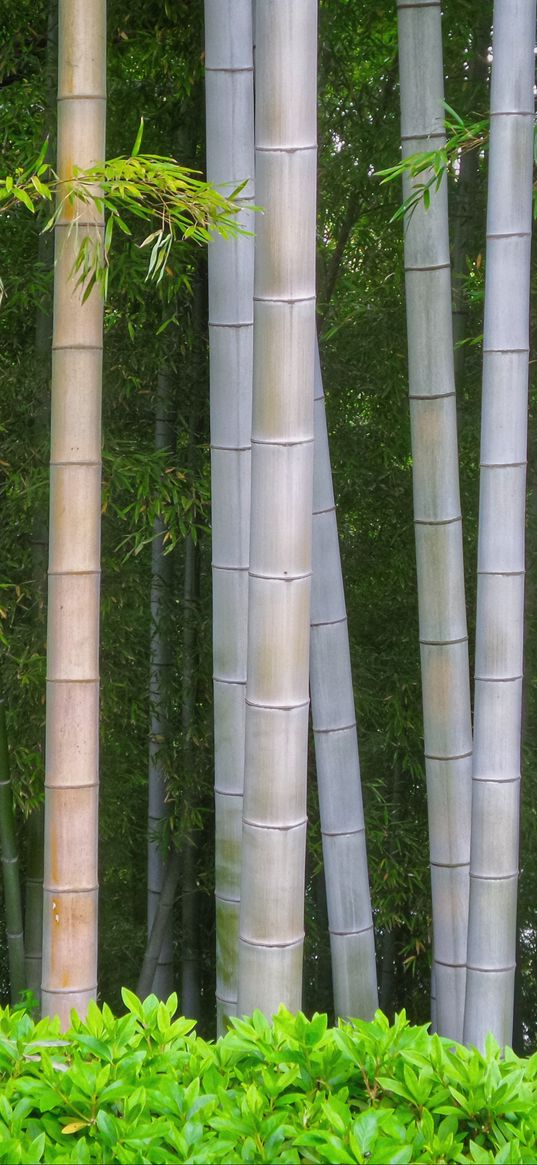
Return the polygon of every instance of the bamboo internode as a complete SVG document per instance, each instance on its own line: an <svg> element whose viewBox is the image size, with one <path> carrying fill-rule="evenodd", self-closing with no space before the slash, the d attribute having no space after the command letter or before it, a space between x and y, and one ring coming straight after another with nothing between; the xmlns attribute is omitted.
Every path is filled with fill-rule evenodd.
<svg viewBox="0 0 537 1165"><path fill-rule="evenodd" d="M295 1012L301 1005L306 817L306 783L309 693L308 689L313 457L313 400L315 320L316 63L317 9L316 0L268 0L256 6L256 201L263 209L256 222L251 534L250 550L245 775L239 959L239 1011L250 1012L256 1007L271 1015L282 1002Z"/></svg>
<svg viewBox="0 0 537 1165"><path fill-rule="evenodd" d="M501 1046L511 1042L515 968L523 644L525 502L533 147L535 0L497 0L494 6L484 331L475 688L472 832L468 950L468 979L464 1031L464 1040L482 1047L490 1029Z"/></svg>
<svg viewBox="0 0 537 1165"><path fill-rule="evenodd" d="M102 297L97 287L83 303L83 291L72 277L73 264L85 236L98 248L102 237L102 218L92 203L64 203L55 232L56 265L55 270L51 434L51 476L47 668L47 725L45 801L44 935L42 1001L44 1014L59 1014L63 1026L68 1024L71 1007L84 1014L97 989L97 875L100 521L101 434ZM104 0L59 0L58 171L60 183L68 183L75 167L86 168L104 159L106 92L106 14ZM67 186L60 185L60 199L67 193Z"/></svg>
<svg viewBox="0 0 537 1165"><path fill-rule="evenodd" d="M451 289L446 180L432 193L427 211L421 203L405 216L405 270L414 502L426 774L427 781L433 911L433 963L436 994L436 1026L441 1035L462 1039L466 973L466 950L469 883L472 738L458 461L451 307ZM443 71L440 3L423 0L398 0L402 156L442 147L444 142ZM404 180L405 198L412 192L411 181Z"/></svg>

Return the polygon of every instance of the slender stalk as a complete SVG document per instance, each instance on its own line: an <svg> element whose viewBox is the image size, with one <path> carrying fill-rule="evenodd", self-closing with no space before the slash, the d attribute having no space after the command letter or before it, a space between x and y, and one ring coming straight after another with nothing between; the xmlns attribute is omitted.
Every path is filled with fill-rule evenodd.
<svg viewBox="0 0 537 1165"><path fill-rule="evenodd" d="M170 625L173 581L173 560L171 554L165 554L165 527L161 518L157 517L154 524L152 552L150 659L150 720L148 789L148 938L151 932L164 877L166 858L159 843L158 830L169 815L166 784L165 759L170 730L169 715L171 669L173 664L172 653L172 638ZM171 449L174 442L174 428L172 412L172 389L170 368L165 366L159 373L155 406L155 448L159 450ZM152 991L161 999L167 999L174 989L173 940L170 928L159 954Z"/></svg>
<svg viewBox="0 0 537 1165"><path fill-rule="evenodd" d="M216 833L215 850L216 939L217 951L216 993L218 1031L222 1031L225 1016L237 1014L242 801L244 781L244 755L250 492L250 463L253 321L253 236L229 241L214 239L209 248L209 308L213 562L213 639ZM231 190L244 181L242 222L252 231L254 227L251 211L254 172L252 0L205 0L206 109L207 113L207 173L210 181Z"/></svg>
<svg viewBox="0 0 537 1165"><path fill-rule="evenodd" d="M36 998L40 1001L41 991L43 927L43 885L44 863L44 803L42 802L31 812L27 825L25 905L24 932L25 961L27 986Z"/></svg>
<svg viewBox="0 0 537 1165"><path fill-rule="evenodd" d="M12 787L10 778L8 744L4 698L0 697L0 847L4 896L11 1001L16 1004L21 993L26 987L21 894L19 868L14 819Z"/></svg>
<svg viewBox="0 0 537 1165"><path fill-rule="evenodd" d="M439 1033L459 1040L462 1036L466 972L466 946L469 881L472 740L460 501L459 493L456 408L453 363L450 269L446 186L445 179L426 210L420 205L405 220L405 268L414 498L425 752L428 804L433 913L433 954L437 1025ZM401 117L403 156L443 145L443 75L440 3L422 0L398 0Z"/></svg>
<svg viewBox="0 0 537 1165"><path fill-rule="evenodd" d="M316 68L317 10L316 0L268 0L256 6L256 199L265 210L256 223L253 421L252 426L252 494L249 585L245 776L239 958L239 1011L250 1013L256 1006L271 1015L282 1002L293 1011L301 1006L306 822L306 796L313 458L313 401L315 320Z"/></svg>
<svg viewBox="0 0 537 1165"><path fill-rule="evenodd" d="M57 1014L66 1026L73 1006L82 1016L96 993L97 977L98 691L101 433L100 422L103 302L98 288L85 301L71 276L74 260L85 234L98 241L103 224L94 206L65 204L56 228L51 433L51 477L48 615L44 915L42 1005L44 1014ZM68 181L75 165L84 168L104 158L106 13L104 0L59 0L58 171L61 182Z"/></svg>
<svg viewBox="0 0 537 1165"><path fill-rule="evenodd" d="M196 694L195 659L197 635L197 608L199 596L199 549L190 535L186 541L185 550L183 645L182 723L183 745L182 749L186 807L188 813L195 783L193 775L194 751L191 738ZM199 994L199 955L197 931L196 889L196 853L194 832L189 828L182 844L182 943L181 966L181 1006L184 1014L195 1018L199 1016L200 1003Z"/></svg>
<svg viewBox="0 0 537 1165"><path fill-rule="evenodd" d="M468 941L468 978L464 1030L465 1041L482 1047L489 1030L501 1045L511 1042L515 969L523 640L525 503L533 150L535 0L496 0L494 7L486 264L477 607L470 911Z"/></svg>
<svg viewBox="0 0 537 1165"><path fill-rule="evenodd" d="M331 950L335 1016L372 1019L378 1004L374 935L370 896L357 734L347 621L331 470L323 389L319 355L316 348L314 429L315 435L314 471L310 664L310 686Z"/></svg>
<svg viewBox="0 0 537 1165"><path fill-rule="evenodd" d="M181 854L175 850L170 853L166 866L162 887L155 912L151 931L146 948L137 986L137 993L142 1000L151 993L160 952L168 930L182 867Z"/></svg>

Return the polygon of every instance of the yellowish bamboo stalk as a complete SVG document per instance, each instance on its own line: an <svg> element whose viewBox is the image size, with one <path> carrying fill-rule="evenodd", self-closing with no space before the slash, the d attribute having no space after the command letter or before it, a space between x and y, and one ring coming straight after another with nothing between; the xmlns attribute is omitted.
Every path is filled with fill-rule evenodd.
<svg viewBox="0 0 537 1165"><path fill-rule="evenodd" d="M97 991L97 869L100 526L101 433L102 297L96 288L83 303L83 293L72 278L73 262L87 234L95 245L102 238L102 221L93 204L64 203L55 232L55 268L51 432L47 702L45 801L45 848L42 1013L58 1016L65 1027L72 1007L83 1015ZM59 0L58 169L61 199L75 167L85 168L103 160L105 143L105 80L106 9L104 0Z"/></svg>

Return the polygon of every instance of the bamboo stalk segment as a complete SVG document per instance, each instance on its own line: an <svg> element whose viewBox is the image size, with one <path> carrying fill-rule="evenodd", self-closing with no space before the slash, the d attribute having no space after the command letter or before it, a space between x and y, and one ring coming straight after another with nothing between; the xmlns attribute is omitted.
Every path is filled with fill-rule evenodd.
<svg viewBox="0 0 537 1165"><path fill-rule="evenodd" d="M313 467L313 363L315 326L316 59L317 7L315 0L268 0L256 6L256 200L264 210L256 221L251 533L248 614L248 653L246 719L246 753L239 956L239 1012L251 1012L256 1006L270 1016L282 1002L293 1011L301 1006L306 817L307 733ZM276 742L270 738L276 720L278 727ZM289 821L290 806L297 817Z"/></svg>
<svg viewBox="0 0 537 1165"><path fill-rule="evenodd" d="M48 615L44 910L42 1005L45 1014L58 1014L65 1027L73 1005L83 1014L90 999L95 998L97 975L97 917L98 667L100 547L100 413L103 305L99 289L94 289L85 302L70 273L84 237L100 248L102 237L102 219L94 204L78 201L73 205L64 202L55 235L56 257L54 294L53 365L51 428L51 490ZM84 169L104 158L106 13L104 0L59 0L58 169L60 183L69 181L76 167Z"/></svg>
<svg viewBox="0 0 537 1165"><path fill-rule="evenodd" d="M472 741L459 484L451 306L451 284L446 181L431 191L428 211L421 203L405 216L405 272L413 473L426 775L428 788L433 912L433 968L436 1026L442 1035L462 1039L466 967L465 949L470 845L471 768ZM423 0L398 0L402 156L438 148L444 143L443 69L440 3ZM435 814L443 807L447 815L441 822L448 844L443 844ZM412 194L412 180L404 176L403 196Z"/></svg>
<svg viewBox="0 0 537 1165"><path fill-rule="evenodd" d="M20 994L26 987L25 955L23 931L21 888L13 806L13 795L10 776L8 744L4 697L0 697L0 857L1 861L9 974L10 997L13 1004L18 1003Z"/></svg>
<svg viewBox="0 0 537 1165"><path fill-rule="evenodd" d="M373 925L370 897L357 735L348 632L320 362L316 345L314 418L315 430L313 505L313 566L310 641L310 687L331 951L335 1015L373 1019L378 1000Z"/></svg>
<svg viewBox="0 0 537 1165"><path fill-rule="evenodd" d="M209 305L213 571L213 653L216 820L216 862L217 1028L222 1033L226 1016L236 1014L238 989L238 928L239 922L242 802L244 774L250 491L253 336L254 216L250 208L254 197L254 120L252 0L205 0L205 42L208 179L229 194L242 184L240 222L252 235L229 240L214 239L209 248Z"/></svg>

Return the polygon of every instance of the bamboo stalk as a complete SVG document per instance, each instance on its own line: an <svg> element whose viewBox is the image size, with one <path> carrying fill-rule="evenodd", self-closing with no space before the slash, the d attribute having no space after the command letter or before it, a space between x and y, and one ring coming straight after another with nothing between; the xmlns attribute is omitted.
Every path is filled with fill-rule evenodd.
<svg viewBox="0 0 537 1165"><path fill-rule="evenodd" d="M12 1004L17 1003L21 993L26 987L25 963L20 880L13 807L13 798L10 775L7 731L4 698L0 696L0 847L4 895L6 932L7 939L10 991Z"/></svg>
<svg viewBox="0 0 537 1165"><path fill-rule="evenodd" d="M469 880L472 741L461 517L458 472L457 428L453 358L450 270L446 179L431 197L429 210L420 204L405 219L405 269L414 499L425 756L428 801L433 917L433 953L437 1028L441 1035L462 1039L466 973L466 947ZM443 74L440 3L423 0L398 0L401 124L403 156L442 146L444 141ZM405 197L412 191L408 181L403 184Z"/></svg>
<svg viewBox="0 0 537 1165"><path fill-rule="evenodd" d="M216 978L217 1026L221 1033L226 1015L237 1015L242 802L244 779L244 753L250 497L250 461L253 323L253 238L244 236L233 240L214 239L209 248L209 309L213 572L213 654L215 763L215 877L217 965ZM209 180L229 191L246 182L241 194L243 226L254 229L250 208L254 194L252 0L205 0L206 103L207 117L207 171Z"/></svg>
<svg viewBox="0 0 537 1165"><path fill-rule="evenodd" d="M172 659L171 613L173 578L173 560L170 554L165 554L165 525L158 516L154 521L152 551L150 658L150 715L148 793L148 938L151 932L165 873L166 859L158 840L158 828L169 815L167 794L164 751L169 740L169 712ZM159 372L155 408L155 449L160 450L172 449L174 441L174 428L172 412L172 389L170 368L166 367ZM161 999L167 999L174 989L173 942L170 928L158 957L152 991Z"/></svg>
<svg viewBox="0 0 537 1165"><path fill-rule="evenodd" d="M93 204L65 204L56 227L51 435L51 475L48 622L47 715L46 738L44 922L42 1002L43 1014L57 1014L65 1027L72 1007L83 1015L97 988L98 679L100 536L102 297L96 288L85 301L70 275L82 239L88 234L97 245L102 237L102 219ZM59 0L58 171L61 182L68 182L75 165L84 169L104 158L106 13L104 0Z"/></svg>
<svg viewBox="0 0 537 1165"><path fill-rule="evenodd" d="M43 926L43 884L44 862L44 804L42 801L30 814L27 825L26 868L24 934L25 962L27 987L40 1003L41 993Z"/></svg>
<svg viewBox="0 0 537 1165"><path fill-rule="evenodd" d="M530 270L532 214L535 0L496 0L494 7L484 329L476 649L470 905L468 944L468 978L464 1030L465 1041L482 1047L489 1030L501 1045L511 1042L516 948L521 712L523 657L524 561Z"/></svg>
<svg viewBox="0 0 537 1165"><path fill-rule="evenodd" d="M172 850L168 858L161 890L155 912L151 931L146 948L137 986L137 993L140 998L144 999L151 993L160 952L169 928L169 924L181 873L181 856L178 851Z"/></svg>
<svg viewBox="0 0 537 1165"><path fill-rule="evenodd" d="M184 605L183 626L182 741L183 768L185 787L185 806L187 815L192 804L195 781L193 774L195 759L191 736L192 732L196 699L196 677L197 609L199 597L199 547L190 535L186 540L183 600ZM197 1019L200 1010L198 925L196 905L197 892L196 881L196 852L194 831L189 827L182 843L182 935L181 972L181 1006L184 1014ZM194 425L192 425L192 442L194 439Z"/></svg>
<svg viewBox="0 0 537 1165"><path fill-rule="evenodd" d="M357 734L347 623L320 361L316 346L315 372L313 514L310 668L310 686L331 950L335 1016L372 1019L378 1004L374 935L370 896Z"/></svg>
<svg viewBox="0 0 537 1165"><path fill-rule="evenodd" d="M248 658L246 712L246 743L239 955L239 1012L250 1012L256 1007L271 1015L282 1002L293 1011L301 1006L306 818L306 794L313 457L313 399L315 318L316 70L317 5L314 0L268 0L256 6L256 199L265 211L256 222L253 424L252 429L252 489L248 615Z"/></svg>

